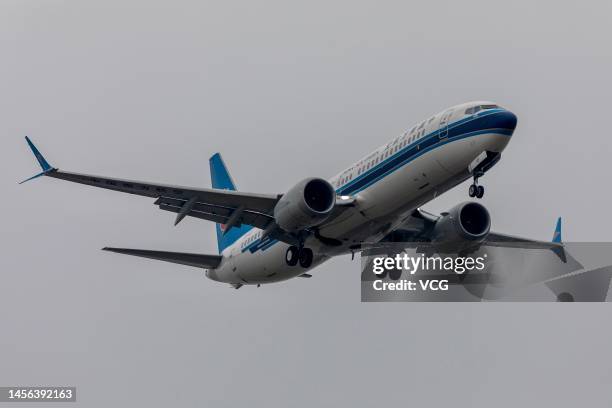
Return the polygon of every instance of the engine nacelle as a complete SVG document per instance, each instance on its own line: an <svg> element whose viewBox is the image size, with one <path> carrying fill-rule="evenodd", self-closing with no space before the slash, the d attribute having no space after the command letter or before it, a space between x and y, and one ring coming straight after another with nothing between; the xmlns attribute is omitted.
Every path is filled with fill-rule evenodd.
<svg viewBox="0 0 612 408"><path fill-rule="evenodd" d="M331 213L334 207L336 196L334 188L325 180L318 178L308 178L300 182L292 188L279 200L274 209L274 217L277 225L287 232L295 232L318 225L325 221Z"/></svg>
<svg viewBox="0 0 612 408"><path fill-rule="evenodd" d="M432 241L441 249L447 249L452 252L477 246L485 240L490 230L491 220L488 210L482 205L475 202L465 202L455 206L447 212L442 214L441 218L435 224L432 234Z"/></svg>

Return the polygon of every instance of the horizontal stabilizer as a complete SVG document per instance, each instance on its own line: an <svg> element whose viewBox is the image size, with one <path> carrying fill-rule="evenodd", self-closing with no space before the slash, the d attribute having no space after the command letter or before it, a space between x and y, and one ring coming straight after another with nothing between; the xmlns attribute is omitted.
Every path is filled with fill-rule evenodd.
<svg viewBox="0 0 612 408"><path fill-rule="evenodd" d="M107 251L136 256L163 261L208 269L214 269L218 267L223 257L219 255L212 255L174 252L136 249L118 248L105 247L103 250Z"/></svg>

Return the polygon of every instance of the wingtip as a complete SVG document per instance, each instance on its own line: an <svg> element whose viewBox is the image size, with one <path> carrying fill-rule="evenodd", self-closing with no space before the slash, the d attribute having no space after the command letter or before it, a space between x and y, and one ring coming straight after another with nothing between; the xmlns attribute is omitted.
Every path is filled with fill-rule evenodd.
<svg viewBox="0 0 612 408"><path fill-rule="evenodd" d="M32 152L37 160L43 171L44 174L44 172L48 172L54 169L48 162L40 152L28 136L25 136L25 139Z"/></svg>
<svg viewBox="0 0 612 408"><path fill-rule="evenodd" d="M48 170L50 171L44 171L26 179L19 182L17 183L20 185L28 181L38 178L47 174L47 173L52 170Z"/></svg>

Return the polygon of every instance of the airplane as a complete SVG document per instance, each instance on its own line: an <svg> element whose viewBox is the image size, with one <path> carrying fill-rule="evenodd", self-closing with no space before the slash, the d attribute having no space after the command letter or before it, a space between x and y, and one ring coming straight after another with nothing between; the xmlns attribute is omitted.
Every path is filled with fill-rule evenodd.
<svg viewBox="0 0 612 408"><path fill-rule="evenodd" d="M485 188L478 182L500 159L516 128L517 116L494 102L478 101L453 106L420 122L328 180L312 176L300 181L283 194L260 194L239 192L219 152L209 159L212 188L196 188L135 181L62 171L50 165L26 135L26 140L43 171L21 183L43 176L153 198L161 210L176 213L175 226L188 216L215 222L219 254L201 254L107 247L102 250L203 268L207 277L238 289L244 285L258 285L283 281L296 277L311 278L310 270L335 256L353 254L388 243L411 242L439 250L467 253L483 245L543 249L562 251L561 222L559 218L553 241L537 241L490 231L491 218L487 209L477 201L463 202L438 215L422 210L421 206L468 179L474 180L467 191L470 198L482 198Z"/></svg>

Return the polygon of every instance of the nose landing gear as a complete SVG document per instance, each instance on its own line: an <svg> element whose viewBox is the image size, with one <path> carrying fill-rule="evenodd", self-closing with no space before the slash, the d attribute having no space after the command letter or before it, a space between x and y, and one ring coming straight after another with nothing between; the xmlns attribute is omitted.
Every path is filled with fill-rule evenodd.
<svg viewBox="0 0 612 408"><path fill-rule="evenodd" d="M286 263L290 266L295 266L299 263L301 267L306 268L310 267L312 265L313 257L313 251L309 248L299 248L295 246L290 246L286 252Z"/></svg>
<svg viewBox="0 0 612 408"><path fill-rule="evenodd" d="M484 187L478 185L478 179L482 176L501 159L501 153L497 152L485 151L478 156L468 167L468 169L473 175L474 182L469 188L469 196L471 197L482 198L484 194Z"/></svg>
<svg viewBox="0 0 612 408"><path fill-rule="evenodd" d="M482 185L478 185L478 179L480 175L475 175L473 184L470 185L469 190L468 192L470 197L475 197L479 199L483 197L484 193L484 188Z"/></svg>

